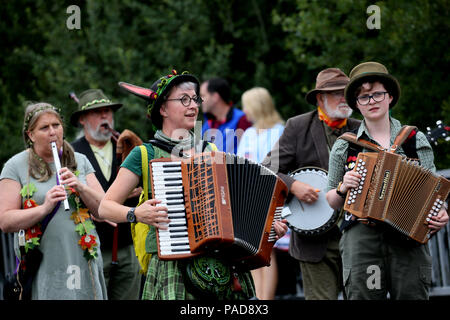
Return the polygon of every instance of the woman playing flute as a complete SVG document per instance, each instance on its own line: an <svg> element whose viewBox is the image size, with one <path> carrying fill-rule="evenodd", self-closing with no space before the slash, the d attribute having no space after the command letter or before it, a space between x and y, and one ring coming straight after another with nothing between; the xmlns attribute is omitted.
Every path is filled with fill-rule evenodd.
<svg viewBox="0 0 450 320"><path fill-rule="evenodd" d="M5 232L18 232L24 229L25 239L18 239L22 246L15 248L19 258L23 259L23 254L38 251L42 253L42 260L33 279L30 295L32 299L106 299L106 291L102 268L102 261L98 236L89 215L98 216L98 207L104 194L91 165L85 156L74 151L64 139L63 121L57 109L48 103L36 103L28 106L25 111L23 135L27 148L6 161L0 176L0 227ZM56 179L55 162L51 147L52 142L56 142L61 165L59 186ZM66 212L62 202L67 199L71 208Z"/></svg>

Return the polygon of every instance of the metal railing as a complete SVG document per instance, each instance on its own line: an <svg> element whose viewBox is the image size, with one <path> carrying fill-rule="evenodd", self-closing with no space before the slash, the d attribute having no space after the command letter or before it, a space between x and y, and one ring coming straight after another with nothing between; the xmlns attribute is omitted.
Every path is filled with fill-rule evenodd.
<svg viewBox="0 0 450 320"><path fill-rule="evenodd" d="M450 296L450 253L449 249L450 245L450 227L447 225L444 229L440 230L435 236L430 239L428 243L430 250L432 258L432 284L430 292L430 296L437 296L446 295Z"/></svg>
<svg viewBox="0 0 450 320"><path fill-rule="evenodd" d="M438 232L428 243L432 259L432 283L430 293L430 297L441 296L450 296L450 227L448 224L444 229ZM0 289L0 300L3 300L3 284L6 278L11 277L14 275L16 264L14 250L14 238L12 233L8 233L6 234L0 231ZM299 270L297 270L298 273L297 278L297 290L296 294L284 295L278 298L285 299L303 299L303 289L301 283L301 275ZM298 265L298 260L294 262Z"/></svg>
<svg viewBox="0 0 450 320"><path fill-rule="evenodd" d="M1 260L0 267L0 300L3 300L3 291L4 281L9 278L13 277L15 273L16 263L14 251L14 233L4 233L0 231L0 262Z"/></svg>

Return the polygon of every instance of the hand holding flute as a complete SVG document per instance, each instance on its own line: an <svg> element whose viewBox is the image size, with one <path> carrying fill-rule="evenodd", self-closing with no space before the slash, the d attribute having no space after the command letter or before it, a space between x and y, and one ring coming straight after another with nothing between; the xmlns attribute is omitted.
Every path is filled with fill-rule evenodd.
<svg viewBox="0 0 450 320"><path fill-rule="evenodd" d="M58 185L61 185L61 165L59 157L58 150L56 144L56 142L51 142L51 145L54 162L56 170L57 182ZM64 204L64 208L67 212L70 209L67 197L66 195L66 200L65 198L63 202Z"/></svg>

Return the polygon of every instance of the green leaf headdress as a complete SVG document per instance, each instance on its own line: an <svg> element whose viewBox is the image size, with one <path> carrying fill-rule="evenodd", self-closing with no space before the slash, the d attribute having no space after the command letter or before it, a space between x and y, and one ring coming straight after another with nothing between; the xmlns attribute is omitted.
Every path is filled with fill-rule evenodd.
<svg viewBox="0 0 450 320"><path fill-rule="evenodd" d="M119 82L119 86L141 98L145 99L148 104L147 111L147 115L151 120L153 124L157 129L161 129L162 125L162 118L159 111L160 107L167 97L168 94L173 87L184 82L194 82L197 86L197 96L199 92L200 83L196 77L186 71L179 75L176 70L172 70L171 74L162 77L153 83L150 88L146 88L123 82Z"/></svg>

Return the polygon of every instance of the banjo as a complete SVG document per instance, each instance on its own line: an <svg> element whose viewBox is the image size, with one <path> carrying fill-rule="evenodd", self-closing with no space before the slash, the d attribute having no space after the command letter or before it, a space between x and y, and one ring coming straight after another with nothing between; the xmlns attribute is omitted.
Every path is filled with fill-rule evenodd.
<svg viewBox="0 0 450 320"><path fill-rule="evenodd" d="M316 189L320 190L318 194L318 200L311 204L299 201L295 196L290 197L285 204L281 215L282 219L286 219L288 227L299 234L307 236L315 236L323 234L332 228L337 222L340 216L340 211L335 210L330 207L325 197L327 184L327 171L317 167L304 167L298 169L290 174L294 179L310 185Z"/></svg>

